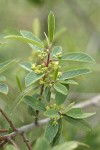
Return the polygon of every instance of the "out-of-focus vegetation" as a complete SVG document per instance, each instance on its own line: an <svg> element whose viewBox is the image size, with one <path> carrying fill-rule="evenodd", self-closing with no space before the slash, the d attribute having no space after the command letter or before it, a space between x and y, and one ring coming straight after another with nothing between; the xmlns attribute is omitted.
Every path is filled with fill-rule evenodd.
<svg viewBox="0 0 100 150"><path fill-rule="evenodd" d="M77 94L70 100L75 100L78 102L89 99L94 96L100 93L100 84L99 86L100 78L100 47L100 0L94 0L89 1L85 0L83 1L77 0L53 0L55 1L47 0L5 0L1 0L0 3L0 42L7 42L2 38L6 35L13 34L19 35L19 30L23 29L31 31L36 34L38 34L41 39L44 39L43 32L47 32L47 16L51 9L53 11L56 17L56 32L62 28L66 28L66 31L60 35L60 37L56 39L54 44L58 45L62 45L64 51L67 52L76 51L80 51L85 52L91 55L96 60L96 64L92 67L93 73L90 74L83 78L79 78L79 86L75 87L71 87L70 93L85 93L85 99L83 95L78 98L78 94ZM73 128L72 126L65 124L63 132L62 140L76 140L84 142L90 145L91 150L100 150L100 126L99 128L100 120L99 114L100 112L99 107L92 106L87 109L90 110L98 112L90 121L93 127L92 131L87 133L79 129ZM12 108L18 94L20 94L16 80L16 75L21 79L23 90L24 88L24 75L26 74L17 64L3 74L7 77L7 83L9 86L9 92L7 96L0 94L0 106L4 108L9 115ZM0 49L0 63L6 60L16 58L20 58L20 61L27 61L27 59L32 53L31 48L19 42L13 41L9 41L9 43L5 43ZM12 118L17 127L27 123L31 122L32 117L28 115L28 111L26 105L21 104L17 107L19 111L16 111L14 116ZM37 138L41 136L43 132L43 128L39 128L27 134L30 140L31 138L33 146ZM4 127L7 128L9 124L5 124L5 121L0 114L0 128ZM64 64L64 67L68 67L71 65L73 68L75 64L71 63L71 64ZM21 143L21 139L19 137L18 143ZM23 144L21 149L25 149ZM77 66L79 65L77 62ZM82 148L79 149L82 150Z"/></svg>

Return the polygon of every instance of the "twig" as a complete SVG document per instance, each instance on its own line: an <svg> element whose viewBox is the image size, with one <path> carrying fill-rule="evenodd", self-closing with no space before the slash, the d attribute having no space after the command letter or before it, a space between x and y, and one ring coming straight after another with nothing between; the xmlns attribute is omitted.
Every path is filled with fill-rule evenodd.
<svg viewBox="0 0 100 150"><path fill-rule="evenodd" d="M0 108L0 111L1 113L9 124L10 126L13 130L13 131L17 132L17 130L13 123L12 122L8 117L4 111ZM0 136L0 140L2 140L2 138L3 138L4 142L1 143L0 146L1 147L5 145L7 143L8 139L9 137L10 139L9 135L5 140L2 136L1 138Z"/></svg>
<svg viewBox="0 0 100 150"><path fill-rule="evenodd" d="M17 131L16 127L14 126L12 122L5 113L0 107L0 111L9 124L11 128L15 131Z"/></svg>
<svg viewBox="0 0 100 150"><path fill-rule="evenodd" d="M91 99L91 98L96 96L100 94L98 93L82 93L76 92L74 93L70 93L68 96L69 99L77 99L75 98L80 99L80 97L82 101L84 98L84 100L87 99Z"/></svg>
<svg viewBox="0 0 100 150"><path fill-rule="evenodd" d="M47 57L46 63L45 65L47 68L50 62L50 53L51 45L48 45L48 49L49 51ZM43 94L44 90L44 85L43 83L40 87L40 97L39 99L40 101ZM36 110L36 116L35 121L35 125L38 125L38 120L39 110ZM45 79L45 75L43 78L43 82Z"/></svg>
<svg viewBox="0 0 100 150"><path fill-rule="evenodd" d="M15 131L9 134L3 135L5 136L0 137L0 141L3 141L0 146L0 147L7 143L7 138L10 137L11 139L17 136L18 135L20 135L24 133L28 132L34 128L37 127L41 126L47 123L50 119L48 118L44 119L43 119L39 121L38 122L38 126L34 123L33 123L26 125L23 126L19 128L17 128L17 132ZM100 95L96 96L93 98L84 102L80 103L75 105L74 107L82 108L87 107L91 105L100 106L98 104L100 101Z"/></svg>
<svg viewBox="0 0 100 150"><path fill-rule="evenodd" d="M4 140L0 145L0 147L3 147L7 142L7 140Z"/></svg>
<svg viewBox="0 0 100 150"><path fill-rule="evenodd" d="M17 150L21 150L20 149L16 143L9 137L7 139L13 146L14 144L14 146Z"/></svg>
<svg viewBox="0 0 100 150"><path fill-rule="evenodd" d="M100 95L97 96L92 98L93 99L87 100L84 102L79 103L74 106L75 107L82 108L90 106L90 105L99 106L98 104L100 101Z"/></svg>
<svg viewBox="0 0 100 150"><path fill-rule="evenodd" d="M30 143L26 136L25 132L23 132L22 135L24 141L28 149L28 150L32 150Z"/></svg>
<svg viewBox="0 0 100 150"><path fill-rule="evenodd" d="M8 129L0 129L0 133L3 133L8 132Z"/></svg>
<svg viewBox="0 0 100 150"><path fill-rule="evenodd" d="M0 136L0 141L6 140L7 138L8 137L13 138L17 136L18 135L22 134L24 131L25 133L28 132L34 128L34 127L38 127L43 125L47 123L50 119L48 118L44 119L43 119L39 121L38 122L38 126L35 125L37 124L33 123L20 127L21 128L17 128L17 132L15 132L15 131L9 134L5 135L1 137Z"/></svg>

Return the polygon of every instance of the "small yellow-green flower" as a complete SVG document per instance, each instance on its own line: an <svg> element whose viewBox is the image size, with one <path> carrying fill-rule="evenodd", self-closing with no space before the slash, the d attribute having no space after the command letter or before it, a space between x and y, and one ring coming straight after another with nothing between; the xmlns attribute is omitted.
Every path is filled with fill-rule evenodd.
<svg viewBox="0 0 100 150"><path fill-rule="evenodd" d="M31 67L33 70L36 68L36 64L34 62Z"/></svg>
<svg viewBox="0 0 100 150"><path fill-rule="evenodd" d="M58 77L62 76L62 72L58 72Z"/></svg>
<svg viewBox="0 0 100 150"><path fill-rule="evenodd" d="M41 70L37 69L35 71L36 74L40 74L41 72Z"/></svg>

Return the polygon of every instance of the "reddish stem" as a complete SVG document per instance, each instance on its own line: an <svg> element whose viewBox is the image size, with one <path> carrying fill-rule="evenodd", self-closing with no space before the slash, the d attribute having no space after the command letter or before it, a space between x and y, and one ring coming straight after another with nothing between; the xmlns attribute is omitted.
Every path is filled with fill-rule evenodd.
<svg viewBox="0 0 100 150"><path fill-rule="evenodd" d="M50 51L48 54L47 60L46 67L48 67L50 60Z"/></svg>

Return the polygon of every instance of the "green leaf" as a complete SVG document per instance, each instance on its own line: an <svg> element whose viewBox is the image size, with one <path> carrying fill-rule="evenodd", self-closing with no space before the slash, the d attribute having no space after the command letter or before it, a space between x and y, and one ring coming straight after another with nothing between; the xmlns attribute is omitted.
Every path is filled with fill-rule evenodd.
<svg viewBox="0 0 100 150"><path fill-rule="evenodd" d="M58 73L59 69L57 68L54 72L53 77L54 75L54 80L58 79L57 78Z"/></svg>
<svg viewBox="0 0 100 150"><path fill-rule="evenodd" d="M58 91L58 92L64 94L62 95L67 95L68 93L68 92L67 88L63 85L59 83L55 83L54 86L55 90Z"/></svg>
<svg viewBox="0 0 100 150"><path fill-rule="evenodd" d="M58 46L54 46L56 47L53 47L52 51L51 49L50 57L52 60L55 56L56 57L57 54L62 53L62 47Z"/></svg>
<svg viewBox="0 0 100 150"><path fill-rule="evenodd" d="M9 60L2 63L0 63L0 73L4 72L6 70L10 67L15 64L20 60L16 59L13 59L15 60Z"/></svg>
<svg viewBox="0 0 100 150"><path fill-rule="evenodd" d="M44 114L45 116L52 117L52 118L59 117L58 110L52 108L50 109L45 111Z"/></svg>
<svg viewBox="0 0 100 150"><path fill-rule="evenodd" d="M85 120L81 119L75 119L66 115L63 115L63 117L66 121L79 128L81 128L87 130L91 130L91 127Z"/></svg>
<svg viewBox="0 0 100 150"><path fill-rule="evenodd" d="M72 110L73 105L74 107L75 102L73 102L69 104L62 112L62 114L66 114L66 112L68 112L71 108Z"/></svg>
<svg viewBox="0 0 100 150"><path fill-rule="evenodd" d="M35 116L36 118L37 113L36 115L36 110L35 110L31 107L29 105L28 109L28 113L32 116Z"/></svg>
<svg viewBox="0 0 100 150"><path fill-rule="evenodd" d="M96 113L85 113L79 108L73 108L68 111L66 113L67 116L77 119L83 119L91 116L95 114Z"/></svg>
<svg viewBox="0 0 100 150"><path fill-rule="evenodd" d="M24 102L31 107L37 110L41 111L45 111L46 109L45 108L45 104L38 99L34 98L36 97L30 96L25 96L25 98Z"/></svg>
<svg viewBox="0 0 100 150"><path fill-rule="evenodd" d="M56 93L55 100L57 105L60 105L64 103L67 97L67 95L63 95L62 93L56 91Z"/></svg>
<svg viewBox="0 0 100 150"><path fill-rule="evenodd" d="M75 149L80 145L87 147L89 147L89 146L83 143L76 141L68 141L66 142L62 143L64 144L60 144L52 148L52 150L74 150Z"/></svg>
<svg viewBox="0 0 100 150"><path fill-rule="evenodd" d="M13 35L8 35L10 36L7 36L4 38L17 40L22 42L31 44L37 46L41 48L44 48L44 46L40 43L36 41L25 37Z"/></svg>
<svg viewBox="0 0 100 150"><path fill-rule="evenodd" d="M64 72L60 78L58 79L63 80L64 80L77 77L81 75L88 74L86 73L91 73L91 70L87 68L80 68L78 69L69 70L65 72Z"/></svg>
<svg viewBox="0 0 100 150"><path fill-rule="evenodd" d="M36 74L36 73L32 71L33 72L28 73L26 77L25 78L25 85L26 87L29 86L34 83L40 79L45 75L43 74Z"/></svg>
<svg viewBox="0 0 100 150"><path fill-rule="evenodd" d="M77 148L78 146L76 142L75 142L69 141L71 142L68 142L58 145L51 149L54 150L73 150Z"/></svg>
<svg viewBox="0 0 100 150"><path fill-rule="evenodd" d="M44 150L47 149L45 150L50 150L50 147L47 140L44 138L39 138L36 143L35 150L41 150L39 149Z"/></svg>
<svg viewBox="0 0 100 150"><path fill-rule="evenodd" d="M45 99L49 102L50 102L51 94L50 87L46 87L44 93Z"/></svg>
<svg viewBox="0 0 100 150"><path fill-rule="evenodd" d="M16 148L12 145L7 145L5 149L6 150L17 150L17 148Z"/></svg>
<svg viewBox="0 0 100 150"><path fill-rule="evenodd" d="M55 18L53 12L50 12L48 16L48 32L49 42L52 43L54 34L55 26Z"/></svg>
<svg viewBox="0 0 100 150"><path fill-rule="evenodd" d="M0 76L0 81L5 81L6 79L6 77L4 76Z"/></svg>
<svg viewBox="0 0 100 150"><path fill-rule="evenodd" d="M58 122L58 131L54 139L53 138L52 146L54 146L58 144L59 143L62 132L62 119L59 119Z"/></svg>
<svg viewBox="0 0 100 150"><path fill-rule="evenodd" d="M41 46L42 44L44 48L44 46L42 42L39 38L34 35L33 34L33 33L28 31L22 30L20 32L23 37L33 40L41 44ZM40 47L37 45L35 45L29 44L32 49L37 50L38 50L42 51L44 49Z"/></svg>
<svg viewBox="0 0 100 150"><path fill-rule="evenodd" d="M85 53L79 52L70 52L72 53L68 53L62 56L60 60L64 60L67 61L65 60L70 61L75 61L84 62L91 63L95 63L95 61L92 57Z"/></svg>
<svg viewBox="0 0 100 150"><path fill-rule="evenodd" d="M23 91L22 88L23 90L21 82L18 76L16 76L16 80L20 91L22 92Z"/></svg>
<svg viewBox="0 0 100 150"><path fill-rule="evenodd" d="M60 37L64 34L63 33L67 32L66 31L66 29L67 28L63 27L61 29L56 32L55 32L53 41L55 41ZM45 40L47 39L43 40L44 45L46 45L47 41Z"/></svg>
<svg viewBox="0 0 100 150"><path fill-rule="evenodd" d="M63 84L67 84L78 85L78 83L76 81L72 80L63 80L65 81L60 80L62 81L58 81Z"/></svg>
<svg viewBox="0 0 100 150"><path fill-rule="evenodd" d="M6 84L2 83L0 83L0 92L4 94L8 94L8 86Z"/></svg>
<svg viewBox="0 0 100 150"><path fill-rule="evenodd" d="M32 65L32 64L28 62L23 62L25 63L21 63L20 66L24 69L28 71L32 71L31 67Z"/></svg>
<svg viewBox="0 0 100 150"><path fill-rule="evenodd" d="M45 49L38 46L31 44L28 45L32 48L32 50L36 51L40 50L38 51L43 51Z"/></svg>
<svg viewBox="0 0 100 150"><path fill-rule="evenodd" d="M25 30L21 30L20 32L22 36L30 39L38 42L42 44L43 45L42 41L37 37L34 35L33 34L33 33Z"/></svg>
<svg viewBox="0 0 100 150"><path fill-rule="evenodd" d="M55 125L52 125L53 121L54 120L50 120L47 125L46 129L45 130L45 137L50 145L50 143L51 143L57 134L59 126L58 123L55 127Z"/></svg>

